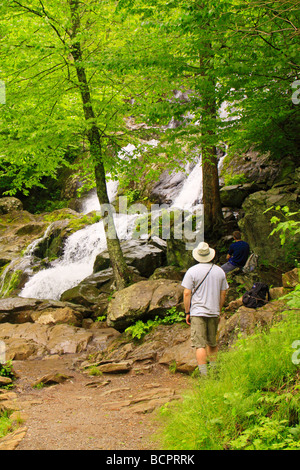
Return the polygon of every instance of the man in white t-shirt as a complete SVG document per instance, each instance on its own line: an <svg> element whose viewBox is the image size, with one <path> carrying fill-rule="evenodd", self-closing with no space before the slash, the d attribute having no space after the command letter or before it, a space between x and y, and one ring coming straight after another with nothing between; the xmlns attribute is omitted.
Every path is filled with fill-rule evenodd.
<svg viewBox="0 0 300 470"><path fill-rule="evenodd" d="M220 267L213 264L211 262L215 256L215 250L209 247L208 243L202 242L193 251L193 257L198 263L187 270L182 283L184 290L184 302L187 324L191 325L191 339L192 345L196 350L196 358L199 370L202 375L207 375L207 360L209 356L210 365L214 365L218 349L216 339L220 313L225 301L226 293L229 286L226 279L226 275Z"/></svg>

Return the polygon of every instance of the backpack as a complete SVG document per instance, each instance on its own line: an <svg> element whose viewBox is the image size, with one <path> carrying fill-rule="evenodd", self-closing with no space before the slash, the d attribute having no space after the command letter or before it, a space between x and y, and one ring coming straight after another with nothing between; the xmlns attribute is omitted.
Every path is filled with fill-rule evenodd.
<svg viewBox="0 0 300 470"><path fill-rule="evenodd" d="M258 255L252 253L248 258L242 270L245 273L249 273L253 271L257 267L258 263Z"/></svg>
<svg viewBox="0 0 300 470"><path fill-rule="evenodd" d="M245 293L244 294L242 298L243 305L249 308L258 308L264 306L270 299L269 286L261 282L258 282L253 285L251 289Z"/></svg>

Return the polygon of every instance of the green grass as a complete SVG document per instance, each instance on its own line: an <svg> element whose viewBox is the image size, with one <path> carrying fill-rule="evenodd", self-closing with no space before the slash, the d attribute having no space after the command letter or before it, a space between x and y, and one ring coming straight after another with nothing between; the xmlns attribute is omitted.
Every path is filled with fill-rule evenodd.
<svg viewBox="0 0 300 470"><path fill-rule="evenodd" d="M239 340L233 349L220 353L218 359L218 374L204 379L200 378L196 379L191 391L187 391L182 401L169 404L161 409L160 418L164 424L159 438L164 449L173 450L220 450L224 449L235 450L248 449L255 450L300 449L300 366L291 359L296 357L292 344L300 338L300 314L290 311L283 320L272 327L269 332L259 331L254 335Z"/></svg>
<svg viewBox="0 0 300 470"><path fill-rule="evenodd" d="M12 427L12 423L9 418L6 414L1 415L3 416L0 415L0 439L5 436L9 433Z"/></svg>

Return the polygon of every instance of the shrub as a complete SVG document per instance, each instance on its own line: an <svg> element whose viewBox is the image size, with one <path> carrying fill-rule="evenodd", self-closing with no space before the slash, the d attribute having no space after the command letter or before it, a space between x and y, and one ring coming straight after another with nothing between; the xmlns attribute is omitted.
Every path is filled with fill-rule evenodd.
<svg viewBox="0 0 300 470"><path fill-rule="evenodd" d="M300 322L297 314L290 311L283 320L272 327L269 332L259 331L255 334L246 338L240 338L233 349L219 353L217 368L218 374L210 375L205 379L198 379L193 389L185 394L182 401L163 407L161 413L165 424L161 436L164 448L178 450L190 450L251 449L255 450L276 449L300 449L300 399L299 394L300 382L298 361L293 361L293 344L300 339Z"/></svg>

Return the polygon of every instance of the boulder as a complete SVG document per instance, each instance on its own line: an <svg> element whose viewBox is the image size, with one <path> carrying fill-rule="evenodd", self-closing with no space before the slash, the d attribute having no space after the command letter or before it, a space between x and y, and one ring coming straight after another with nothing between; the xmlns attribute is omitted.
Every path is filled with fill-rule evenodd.
<svg viewBox="0 0 300 470"><path fill-rule="evenodd" d="M244 184L239 184L235 185L225 186L220 189L220 194L221 202L223 207L229 207L237 209L237 208L241 208L244 201L250 194L255 192L259 190L259 187L254 183L248 183Z"/></svg>
<svg viewBox="0 0 300 470"><path fill-rule="evenodd" d="M295 288L300 282L300 269L298 268L294 268L294 269L290 271L283 274L282 277L282 281L283 287L290 289Z"/></svg>
<svg viewBox="0 0 300 470"><path fill-rule="evenodd" d="M0 199L0 214L7 214L14 211L21 211L23 210L23 206L22 202L18 199L14 197L3 197L1 198Z"/></svg>
<svg viewBox="0 0 300 470"><path fill-rule="evenodd" d="M243 238L250 244L250 248L259 256L259 262L267 265L269 264L276 266L288 264L294 261L296 254L296 243L298 243L298 253L299 251L299 235L298 241L289 236L289 247L287 250L281 243L278 232L270 236L270 234L275 227L271 222L272 216L280 217L279 213L275 209L267 210L274 206L288 206L291 212L296 212L300 210L299 197L299 188L290 191L286 187L282 188L273 188L268 191L261 191L251 194L244 202L242 207L244 212L244 217L239 220L238 224L243 234ZM294 243L293 251L291 243Z"/></svg>
<svg viewBox="0 0 300 470"><path fill-rule="evenodd" d="M159 243L159 239L155 240L132 240L121 242L121 246L124 257L128 265L132 266L137 269L141 276L146 277L151 276L155 269L165 264L166 261L165 244L161 239L161 243ZM94 273L101 271L111 266L108 250L105 250L96 257L93 269Z"/></svg>
<svg viewBox="0 0 300 470"><path fill-rule="evenodd" d="M174 266L164 266L156 269L150 277L149 279L153 280L162 279L169 279L173 280L182 281L185 272L178 267Z"/></svg>
<svg viewBox="0 0 300 470"><path fill-rule="evenodd" d="M159 363L164 365L173 366L175 367L176 371L189 374L193 372L197 366L195 352L191 345L191 341L190 338L184 342L177 344L166 349L163 354L159 360Z"/></svg>
<svg viewBox="0 0 300 470"><path fill-rule="evenodd" d="M113 297L108 307L107 314L107 322L109 326L112 326L118 330L123 330L138 320L144 320L149 318L153 318L157 315L162 316L172 307L183 308L182 302L183 300L183 289L178 281L161 279L155 280L140 281L116 293Z"/></svg>

